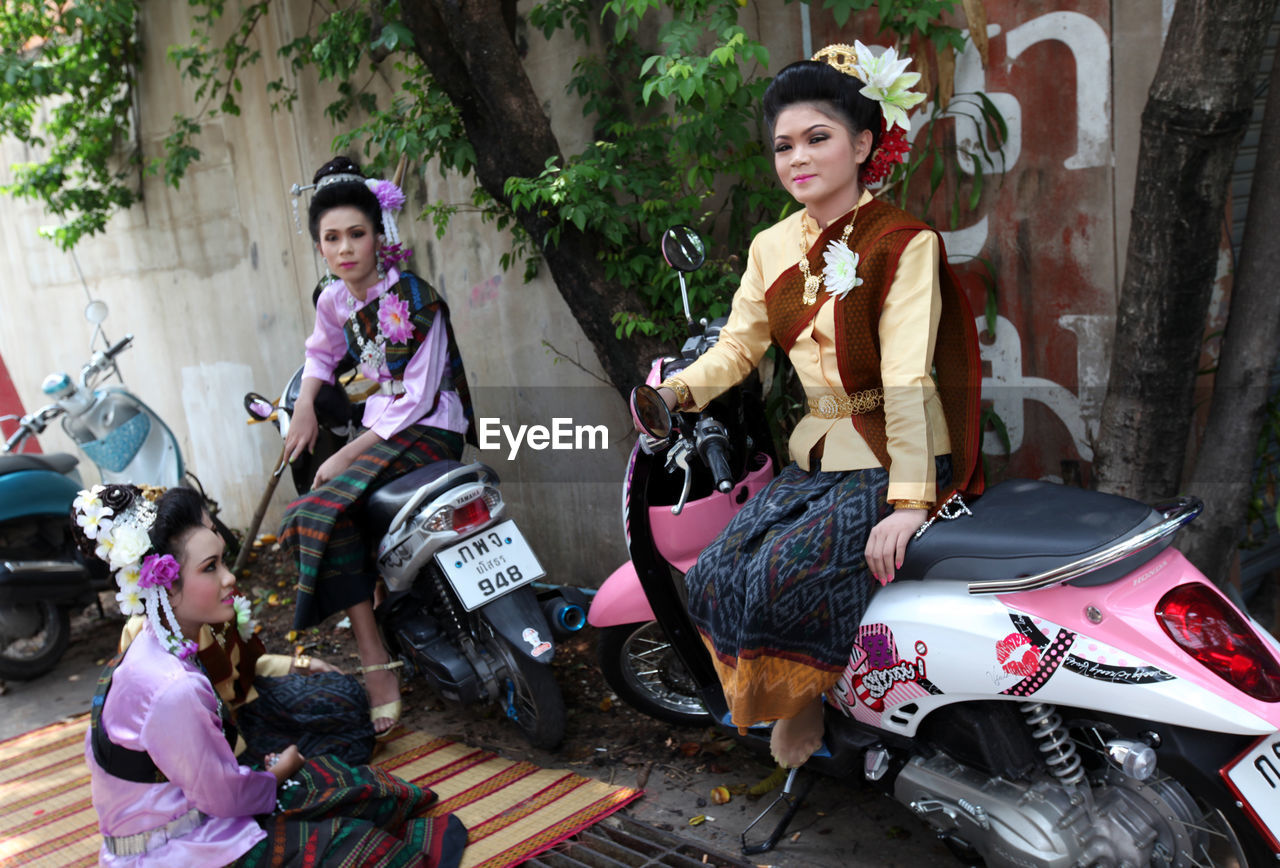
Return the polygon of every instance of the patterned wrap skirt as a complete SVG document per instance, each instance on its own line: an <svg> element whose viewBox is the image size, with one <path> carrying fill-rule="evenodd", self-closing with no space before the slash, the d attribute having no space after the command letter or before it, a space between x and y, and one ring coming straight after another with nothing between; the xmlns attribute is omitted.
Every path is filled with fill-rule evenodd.
<svg viewBox="0 0 1280 868"><path fill-rule="evenodd" d="M864 548L872 528L893 510L885 500L889 475L883 468L811 473L793 463L746 504L686 574L690 615L711 653L735 725L746 728L754 723L792 717L835 685L848 660L851 647L873 591L879 586L865 563ZM936 458L938 487L950 484L950 456Z"/></svg>
<svg viewBox="0 0 1280 868"><path fill-rule="evenodd" d="M371 555L376 541L365 540L359 523L366 495L377 486L439 460L459 460L464 444L463 435L426 425L414 425L363 452L346 470L327 484L296 499L287 510L279 538L284 548L296 557L299 570L294 627L299 630L315 625L336 612L372 598L376 575Z"/></svg>
<svg viewBox="0 0 1280 868"><path fill-rule="evenodd" d="M277 812L258 820L268 836L232 864L241 868L355 868L359 866L450 868L459 864L468 837L465 827L455 816L422 817L436 800L434 792L404 781L379 768L370 766L349 766L334 757L311 759L279 791Z"/></svg>

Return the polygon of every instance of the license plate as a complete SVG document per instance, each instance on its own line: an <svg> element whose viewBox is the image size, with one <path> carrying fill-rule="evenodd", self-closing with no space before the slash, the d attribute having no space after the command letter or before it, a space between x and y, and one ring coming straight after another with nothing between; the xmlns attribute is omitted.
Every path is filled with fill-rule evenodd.
<svg viewBox="0 0 1280 868"><path fill-rule="evenodd" d="M1231 787L1274 847L1280 847L1277 832L1280 828L1280 733L1260 740L1254 747L1235 762L1223 770L1223 775Z"/></svg>
<svg viewBox="0 0 1280 868"><path fill-rule="evenodd" d="M459 597L465 609L470 611L515 589L545 575L545 573L513 520L507 520L461 542L436 552L435 559Z"/></svg>

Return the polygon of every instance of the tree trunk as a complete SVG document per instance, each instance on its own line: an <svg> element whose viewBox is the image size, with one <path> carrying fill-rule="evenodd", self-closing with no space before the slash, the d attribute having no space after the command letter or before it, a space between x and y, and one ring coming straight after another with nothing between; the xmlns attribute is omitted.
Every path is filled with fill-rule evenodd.
<svg viewBox="0 0 1280 868"><path fill-rule="evenodd" d="M503 189L507 177L531 177L542 173L549 159L562 156L548 119L525 72L512 32L511 6L498 0L403 0L402 20L414 35L415 50L458 110L477 159L476 176L483 189L499 202L510 202ZM558 243L553 246L546 241L552 222L530 211L518 211L515 216L540 249L559 290L596 351L607 376L623 394L644 378L644 360L665 350L656 339L641 337L619 341L611 316L621 310L641 310L644 306L637 293L624 291L606 282L594 237L571 226L562 226Z"/></svg>
<svg viewBox="0 0 1280 868"><path fill-rule="evenodd" d="M1280 242L1274 228L1280 225L1280 62L1272 70L1239 265L1232 291L1229 320L1224 335L1205 436L1191 479L1190 492L1205 501L1205 514L1191 526L1180 547L1190 560L1213 581L1223 585L1247 512L1257 442L1263 427L1269 391L1269 374L1280 346L1280 295L1274 287L1275 276L1280 273Z"/></svg>
<svg viewBox="0 0 1280 868"><path fill-rule="evenodd" d="M1144 112L1132 223L1123 284L1118 304L1114 348L1096 452L1095 468L1100 488L1147 501L1178 491L1192 413L1192 396L1218 255L1226 193L1236 150L1249 120L1254 82L1265 38L1277 0L1178 0Z"/></svg>

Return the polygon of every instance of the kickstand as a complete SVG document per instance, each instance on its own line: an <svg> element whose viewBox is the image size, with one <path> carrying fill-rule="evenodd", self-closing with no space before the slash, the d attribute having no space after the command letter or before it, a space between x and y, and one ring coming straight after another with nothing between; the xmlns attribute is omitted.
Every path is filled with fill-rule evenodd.
<svg viewBox="0 0 1280 868"><path fill-rule="evenodd" d="M799 770L798 766L789 771L782 793L758 816L742 831L741 841L743 855L755 855L771 851L783 837L799 810L804 798L812 787L815 778L807 776L797 788L796 783ZM763 843L749 844L747 839L748 833L781 804L785 809L775 828Z"/></svg>

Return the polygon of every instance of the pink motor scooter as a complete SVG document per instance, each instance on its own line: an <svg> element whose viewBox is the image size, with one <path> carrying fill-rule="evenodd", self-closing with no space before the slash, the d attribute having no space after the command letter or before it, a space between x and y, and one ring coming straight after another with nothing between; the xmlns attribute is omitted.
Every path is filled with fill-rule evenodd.
<svg viewBox="0 0 1280 868"><path fill-rule="evenodd" d="M871 783L921 817L966 863L993 866L1262 866L1280 859L1280 645L1170 547L1174 534L1199 514L1200 502L1186 497L1153 507L1121 497L1029 480L1011 480L924 529L912 543L896 580L873 595L840 680L827 697L825 745L804 768ZM677 547L671 508L719 494L755 493L754 435L744 430L751 415L733 413L733 403L673 417L652 388L640 386L632 396L633 411L646 431L629 467L624 510L632 568L614 574L593 603L590 621L611 629L649 614L655 622L646 635L665 641L672 683L728 731L727 710L710 659L685 609L680 567L693 557ZM786 812L763 844L743 842L751 853L777 844L797 809L804 781L793 774ZM753 728L749 740L767 747L768 728ZM636 586L650 607L636 605Z"/></svg>

